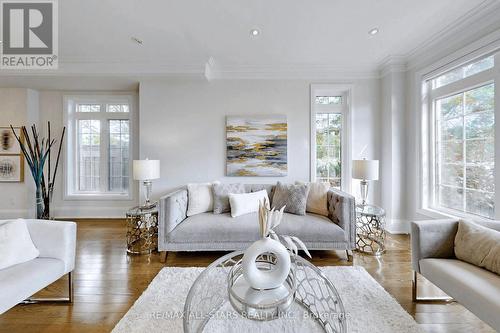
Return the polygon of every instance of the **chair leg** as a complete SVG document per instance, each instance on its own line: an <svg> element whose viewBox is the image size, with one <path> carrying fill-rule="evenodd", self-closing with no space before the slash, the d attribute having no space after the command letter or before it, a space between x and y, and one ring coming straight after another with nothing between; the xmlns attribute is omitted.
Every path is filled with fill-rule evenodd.
<svg viewBox="0 0 500 333"><path fill-rule="evenodd" d="M436 302L442 303L443 302L453 302L454 300L453 298L449 297L419 297L418 294L418 273L415 271L413 271L412 288L412 301L415 302L431 303Z"/></svg>
<svg viewBox="0 0 500 333"><path fill-rule="evenodd" d="M167 258L168 252L166 251L162 251L160 254L160 261L161 263L165 263Z"/></svg>
<svg viewBox="0 0 500 333"><path fill-rule="evenodd" d="M73 281L72 272L68 272L68 297L56 297L50 298L52 297L42 298L35 298L31 297L20 303L25 304L32 304L45 302L56 303L73 303Z"/></svg>

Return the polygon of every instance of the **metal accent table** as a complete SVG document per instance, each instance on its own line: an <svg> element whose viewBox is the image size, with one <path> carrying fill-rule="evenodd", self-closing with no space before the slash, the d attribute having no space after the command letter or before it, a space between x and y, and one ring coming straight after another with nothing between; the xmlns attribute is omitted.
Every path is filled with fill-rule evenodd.
<svg viewBox="0 0 500 333"><path fill-rule="evenodd" d="M157 202L152 205L147 207L138 206L131 209L126 213L127 221L127 232L126 236L127 244L127 253L134 254L150 254L158 248L158 213Z"/></svg>
<svg viewBox="0 0 500 333"><path fill-rule="evenodd" d="M207 267L198 277L193 284L188 294L184 308L183 324L185 333L202 333L212 320L217 321L222 319L229 320L252 320L242 316L232 308L229 297L228 286L231 268L242 259L244 251L236 251L220 258ZM302 312L298 318L280 318L274 320L304 320L308 318L317 326L325 332L332 333L347 333L347 316L341 299L335 287L320 269L301 257L296 257L295 261L296 291L293 305ZM223 311L222 309L232 309L229 313Z"/></svg>
<svg viewBox="0 0 500 333"><path fill-rule="evenodd" d="M366 205L356 205L356 231L357 235L356 242L356 249L360 252L379 256L385 252L385 210L379 206L364 204Z"/></svg>

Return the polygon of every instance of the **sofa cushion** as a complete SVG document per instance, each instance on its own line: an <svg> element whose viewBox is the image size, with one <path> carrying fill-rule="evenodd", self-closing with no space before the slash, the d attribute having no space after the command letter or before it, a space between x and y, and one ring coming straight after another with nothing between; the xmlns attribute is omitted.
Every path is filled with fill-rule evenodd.
<svg viewBox="0 0 500 333"><path fill-rule="evenodd" d="M21 219L13 220L0 221L0 270L18 264L32 260L39 256L40 252L35 246L28 230L25 220Z"/></svg>
<svg viewBox="0 0 500 333"><path fill-rule="evenodd" d="M457 258L480 267L487 269L495 273L500 274L500 232L495 230L484 227L471 222L463 221L459 221L458 230L455 238L454 247L455 254Z"/></svg>
<svg viewBox="0 0 500 333"><path fill-rule="evenodd" d="M476 266L457 259L421 259L419 262L421 273L425 277L476 315L497 330L500 330L500 276L496 274Z"/></svg>
<svg viewBox="0 0 500 333"><path fill-rule="evenodd" d="M258 212L261 203L265 205L269 210L269 199L266 190L261 190L261 191L250 193L243 193L239 194L231 193L229 195L229 200L231 208L231 214L232 218L237 217L251 213Z"/></svg>
<svg viewBox="0 0 500 333"><path fill-rule="evenodd" d="M293 185L295 184L285 184L278 182L275 188L272 200L272 207L279 210L285 205L285 212L300 215L305 215L306 211L306 207L309 190L309 184Z"/></svg>
<svg viewBox="0 0 500 333"><path fill-rule="evenodd" d="M328 192L331 187L329 183L321 182L317 182L305 183L296 181L297 185L305 184L309 184L309 192L307 198L306 211L309 213L313 213L325 216L329 216L328 205Z"/></svg>
<svg viewBox="0 0 500 333"><path fill-rule="evenodd" d="M63 276L64 272L64 261L50 258L36 258L36 259L0 270L0 314L6 311L20 302L31 296Z"/></svg>
<svg viewBox="0 0 500 333"><path fill-rule="evenodd" d="M223 213L230 212L229 194L232 193L240 194L241 193L246 193L245 186L242 184L214 184L212 189L213 191L213 210L214 214L219 214Z"/></svg>
<svg viewBox="0 0 500 333"><path fill-rule="evenodd" d="M223 214L203 213L188 218L178 225L169 235L169 240L173 243L199 243L222 242L252 242L260 239L259 232L258 213L253 213L233 218L228 214ZM285 213L282 222L277 228L278 234L285 235L297 236L304 242L337 242L345 241L345 233L339 226L333 223L327 218L323 216L312 214L301 216Z"/></svg>
<svg viewBox="0 0 500 333"><path fill-rule="evenodd" d="M213 202L212 183L194 183L187 185L188 195L188 201L187 216L190 216L210 211L213 211ZM215 185L219 182L214 182Z"/></svg>

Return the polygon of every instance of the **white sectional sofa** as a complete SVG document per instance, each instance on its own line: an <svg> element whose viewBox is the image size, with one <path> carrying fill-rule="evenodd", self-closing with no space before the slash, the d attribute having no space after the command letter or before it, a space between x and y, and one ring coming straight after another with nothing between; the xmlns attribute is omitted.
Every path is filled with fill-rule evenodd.
<svg viewBox="0 0 500 333"><path fill-rule="evenodd" d="M69 274L69 296L60 298L48 299L39 299L39 301L59 301L72 302L72 280L71 273L75 266L76 234L76 223L72 222L46 221L44 220L26 220L27 225L30 235L35 246L40 252L39 257L27 262L19 264L0 270L0 315L17 304L26 300L34 294L57 280L67 274Z"/></svg>
<svg viewBox="0 0 500 333"><path fill-rule="evenodd" d="M500 332L500 276L487 270L455 258L454 249L454 242L458 227L458 220L448 220L414 221L411 226L412 256L412 263L414 272L413 291L413 301L430 300L417 296L417 273L422 275L446 293L496 330ZM483 226L500 231L500 222L482 222Z"/></svg>

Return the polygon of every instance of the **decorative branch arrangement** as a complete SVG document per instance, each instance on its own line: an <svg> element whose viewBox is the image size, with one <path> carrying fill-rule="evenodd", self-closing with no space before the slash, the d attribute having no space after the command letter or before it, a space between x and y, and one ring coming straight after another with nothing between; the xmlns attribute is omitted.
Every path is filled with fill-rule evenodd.
<svg viewBox="0 0 500 333"><path fill-rule="evenodd" d="M50 219L50 204L52 200L53 191L60 158L61 151L66 129L64 126L59 143L55 167L53 173L51 169L51 150L57 141L51 138L51 125L48 121L48 139L41 138L35 124L31 126L31 136L25 126L21 127L22 136L24 137L24 142L16 133L12 125L10 126L20 146L22 152L28 164L36 186L36 207L37 219ZM45 170L45 166L48 166L48 170Z"/></svg>
<svg viewBox="0 0 500 333"><path fill-rule="evenodd" d="M275 208L269 210L269 204L267 199L264 199L264 202L259 202L259 223L261 236L264 238L269 237L281 243L294 255L298 255L298 247L300 247L311 259L311 255L305 245L298 237L285 235L278 235L274 230L281 222L283 215L285 207L284 205L280 210L275 210ZM279 239L281 238L283 242Z"/></svg>

